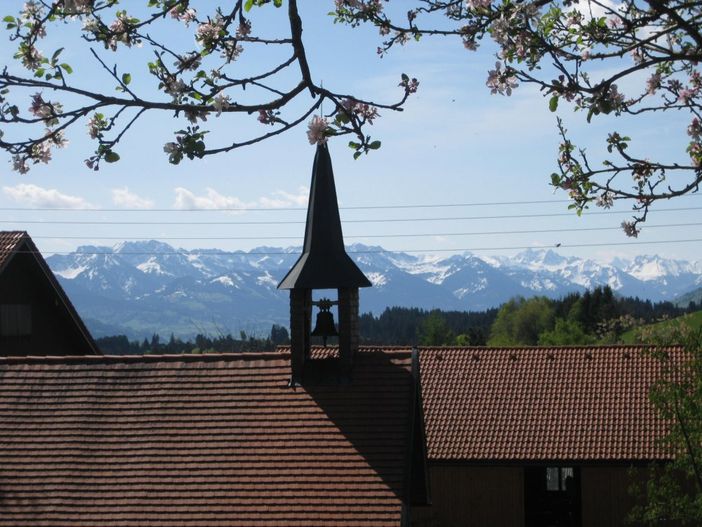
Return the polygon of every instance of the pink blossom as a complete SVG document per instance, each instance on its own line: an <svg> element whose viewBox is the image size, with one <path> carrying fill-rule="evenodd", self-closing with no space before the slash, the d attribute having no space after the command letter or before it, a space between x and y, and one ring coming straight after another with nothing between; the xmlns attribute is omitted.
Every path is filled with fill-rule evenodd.
<svg viewBox="0 0 702 527"><path fill-rule="evenodd" d="M467 7L474 10L479 9L485 9L489 8L491 4L491 0L466 0L466 3Z"/></svg>
<svg viewBox="0 0 702 527"><path fill-rule="evenodd" d="M640 231L636 226L634 222L624 221L621 224L621 226L627 236L637 238Z"/></svg>
<svg viewBox="0 0 702 527"><path fill-rule="evenodd" d="M169 12L171 17L184 23L187 27L190 23L196 19L196 11L191 8L184 9L182 5L175 5Z"/></svg>
<svg viewBox="0 0 702 527"><path fill-rule="evenodd" d="M694 90L689 89L685 88L685 89L680 90L678 94L678 100L682 102L684 104L688 104L691 100L696 94L696 91Z"/></svg>
<svg viewBox="0 0 702 527"><path fill-rule="evenodd" d="M405 87L406 93L411 94L416 93L418 89L419 81L415 78L410 79L410 78L403 74L402 81L398 86Z"/></svg>
<svg viewBox="0 0 702 527"><path fill-rule="evenodd" d="M650 95L654 94L661 85L661 73L654 73L647 79L646 84L647 93Z"/></svg>
<svg viewBox="0 0 702 527"><path fill-rule="evenodd" d="M263 124L268 124L273 125L276 121L276 115L274 111L270 110L259 110L258 121Z"/></svg>
<svg viewBox="0 0 702 527"><path fill-rule="evenodd" d="M64 12L71 14L76 14L84 12L88 10L92 7L93 0L64 0L63 3Z"/></svg>
<svg viewBox="0 0 702 527"><path fill-rule="evenodd" d="M116 19L110 24L109 28L112 34L111 38L104 45L114 51L117 47L117 44L121 42L130 48L133 43L129 33L130 27L126 14L123 13L119 13Z"/></svg>
<svg viewBox="0 0 702 527"><path fill-rule="evenodd" d="M688 151L691 158L694 166L698 167L702 167L702 143L698 142L691 142L688 148Z"/></svg>
<svg viewBox="0 0 702 527"><path fill-rule="evenodd" d="M608 18L607 23L609 27L614 29L622 26L622 18L617 15Z"/></svg>
<svg viewBox="0 0 702 527"><path fill-rule="evenodd" d="M251 22L247 20L243 21L245 22L240 23L236 31L236 37L240 39L244 38L249 36L251 32Z"/></svg>
<svg viewBox="0 0 702 527"><path fill-rule="evenodd" d="M48 128L45 132L45 137L46 135L48 141L50 141L52 145L58 148L64 148L68 145L69 141L65 137L63 130L53 131Z"/></svg>
<svg viewBox="0 0 702 527"><path fill-rule="evenodd" d="M605 191L599 196L597 198L595 202L597 207L601 207L607 209L611 208L613 205L613 194L609 191Z"/></svg>
<svg viewBox="0 0 702 527"><path fill-rule="evenodd" d="M93 115L89 120L87 124L88 132L89 135L92 139L96 139L99 135L104 125L103 120L97 115Z"/></svg>
<svg viewBox="0 0 702 527"><path fill-rule="evenodd" d="M366 103L362 103L350 98L342 101L342 107L349 113L353 113L359 115L371 124L379 115L377 108Z"/></svg>
<svg viewBox="0 0 702 527"><path fill-rule="evenodd" d="M184 114L187 119L193 124L197 124L198 119L202 121L207 121L208 112L201 110L185 110Z"/></svg>
<svg viewBox="0 0 702 527"><path fill-rule="evenodd" d="M51 117L52 113L51 107L48 103L43 100L41 93L35 93L31 98L31 104L29 108L30 113L39 118L44 119Z"/></svg>
<svg viewBox="0 0 702 527"><path fill-rule="evenodd" d="M329 126L327 120L319 116L314 116L308 124L307 136L310 144L314 145L315 144L320 145L326 143L328 139Z"/></svg>
<svg viewBox="0 0 702 527"><path fill-rule="evenodd" d="M41 65L44 58L43 54L34 46L30 45L23 51L21 61L24 67L30 70L34 70L38 69Z"/></svg>
<svg viewBox="0 0 702 527"><path fill-rule="evenodd" d="M13 166L13 170L21 174L25 174L30 170L27 164L27 160L26 156L20 155L18 154L13 156L12 160Z"/></svg>
<svg viewBox="0 0 702 527"><path fill-rule="evenodd" d="M702 138L702 125L697 117L695 117L687 128L687 132L689 136L695 139L699 139Z"/></svg>
<svg viewBox="0 0 702 527"><path fill-rule="evenodd" d="M223 29L223 22L219 19L200 24L197 29L195 37L197 43L204 47L212 47L216 41L220 38L220 34Z"/></svg>
<svg viewBox="0 0 702 527"><path fill-rule="evenodd" d="M495 70L490 70L488 73L488 77L486 84L491 90L492 94L500 93L501 94L510 96L514 87L515 89L518 85L514 76L509 74L507 70L501 70L502 66L500 62L496 62L495 66Z"/></svg>
<svg viewBox="0 0 702 527"><path fill-rule="evenodd" d="M52 156L51 151L50 145L47 141L43 141L33 145L31 151L31 157L38 162L42 162L46 164L50 161Z"/></svg>

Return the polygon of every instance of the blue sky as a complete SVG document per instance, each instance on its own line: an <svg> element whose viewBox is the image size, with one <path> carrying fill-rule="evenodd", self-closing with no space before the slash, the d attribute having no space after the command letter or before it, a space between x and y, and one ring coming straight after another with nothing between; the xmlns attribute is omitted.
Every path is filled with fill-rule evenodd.
<svg viewBox="0 0 702 527"><path fill-rule="evenodd" d="M391 103L401 94L397 84L403 72L420 79L420 88L403 112L382 111L371 131L383 144L381 149L354 162L347 138L331 139L330 144L347 243L360 242L393 250L450 251L472 250L480 255L514 254L524 247L561 246L559 253L605 259L656 253L675 258L700 259L700 242L652 244L648 242L702 238L699 226L686 225L700 221L699 210L666 211L662 209L702 207L702 200L696 195L657 205L638 240L627 239L618 227L629 207L620 205L607 215L598 209L579 217L567 211L566 195L548 186L557 153L556 116L548 111L547 102L533 86L520 86L510 98L490 94L484 82L495 60L489 46L471 54L456 40L427 40L395 50L380 60L375 51L381 39L373 28L352 29L336 25L328 15L333 1L303 2L304 39L313 77L331 89ZM118 148L122 161L93 172L82 163L94 148L81 124L68 135L71 144L48 165L37 165L25 176L12 172L7 153L0 156L0 229L27 229L44 252L69 251L80 245L111 245L119 239L156 238L182 248L250 249L259 246L288 246L301 242L307 189L314 151L302 126L285 135L222 155L171 166L161 148L186 121L154 114L143 120ZM587 126L583 116L564 107L559 110L573 136L598 159L607 133L616 129L634 137L633 149L651 157L678 158L686 145L684 115L622 120L600 117ZM59 42L66 47L63 56L75 69L73 82L112 84L108 76L96 66L74 23L54 28L44 48L48 52ZM145 49L115 54L96 49L106 61L132 72L134 86L156 97L145 65L149 51ZM219 143L243 137L260 125L251 117L245 124L224 114L205 123ZM268 6L253 13L254 28L270 34L286 34L285 12ZM63 211L7 210L49 206L106 209L145 209L141 211ZM255 49L245 49L240 66L246 69L268 58ZM253 207L267 210L240 212L178 210L195 207ZM14 68L10 47L3 43L0 54L4 63ZM3 2L3 16L19 9L23 2ZM428 207L442 204L473 204L464 206ZM226 222L200 226L196 222ZM90 221L104 224L62 223ZM417 204L417 208L390 208ZM276 222L266 225L244 222ZM441 220L435 218L474 218Z"/></svg>

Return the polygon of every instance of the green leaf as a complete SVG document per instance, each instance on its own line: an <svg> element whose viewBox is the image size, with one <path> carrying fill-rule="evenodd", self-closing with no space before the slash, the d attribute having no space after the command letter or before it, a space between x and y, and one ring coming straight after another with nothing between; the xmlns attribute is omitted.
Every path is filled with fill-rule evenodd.
<svg viewBox="0 0 702 527"><path fill-rule="evenodd" d="M129 85L131 81L131 74L129 73L125 73L123 74L122 75L122 81L124 84L125 85Z"/></svg>
<svg viewBox="0 0 702 527"><path fill-rule="evenodd" d="M348 145L349 147L357 150L360 148L360 144L357 143L352 141L349 141Z"/></svg>
<svg viewBox="0 0 702 527"><path fill-rule="evenodd" d="M553 95L549 101L549 109L552 113L556 111L558 107L559 98L557 95Z"/></svg>
<svg viewBox="0 0 702 527"><path fill-rule="evenodd" d="M274 0L274 6L278 8L282 6L282 0Z"/></svg>
<svg viewBox="0 0 702 527"><path fill-rule="evenodd" d="M381 146L381 141L377 140L375 140L368 145L369 149L376 150L380 148Z"/></svg>
<svg viewBox="0 0 702 527"><path fill-rule="evenodd" d="M246 2L244 6L245 11L248 12L250 11L253 6L254 2L254 0L246 0Z"/></svg>
<svg viewBox="0 0 702 527"><path fill-rule="evenodd" d="M65 63L60 64L60 67L69 74L71 74L73 73L73 69L72 68L69 64Z"/></svg>
<svg viewBox="0 0 702 527"><path fill-rule="evenodd" d="M58 57L64 49L65 48L60 48L54 52L52 56L52 62L54 62L56 61Z"/></svg>
<svg viewBox="0 0 702 527"><path fill-rule="evenodd" d="M9 23L13 23L15 22L15 18L12 16L8 15L3 18L3 21Z"/></svg>
<svg viewBox="0 0 702 527"><path fill-rule="evenodd" d="M354 160L358 159L360 157L361 153L362 152L358 151L353 154L353 156Z"/></svg>
<svg viewBox="0 0 702 527"><path fill-rule="evenodd" d="M104 158L107 163L113 163L119 161L120 157L118 154L112 151L110 151L106 154L105 154Z"/></svg>
<svg viewBox="0 0 702 527"><path fill-rule="evenodd" d="M37 77L41 77L45 74L45 70L43 68L39 68L35 71L34 76Z"/></svg>

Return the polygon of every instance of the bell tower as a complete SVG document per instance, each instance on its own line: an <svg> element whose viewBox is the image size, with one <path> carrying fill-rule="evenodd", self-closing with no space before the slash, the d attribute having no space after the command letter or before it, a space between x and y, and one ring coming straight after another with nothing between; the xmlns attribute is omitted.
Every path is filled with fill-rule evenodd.
<svg viewBox="0 0 702 527"><path fill-rule="evenodd" d="M353 359L359 345L359 288L372 285L345 251L331 160L327 144L317 145L312 174L304 242L302 254L277 287L290 290L290 310L292 385L298 385L308 382L349 382L352 373ZM321 336L326 343L326 336L339 336L339 357L313 360L310 354L311 336ZM337 300L323 299L313 303L312 291L321 289L337 289ZM315 330L311 330L312 310L315 305L320 308ZM332 305L338 306L339 324L337 332L330 309Z"/></svg>

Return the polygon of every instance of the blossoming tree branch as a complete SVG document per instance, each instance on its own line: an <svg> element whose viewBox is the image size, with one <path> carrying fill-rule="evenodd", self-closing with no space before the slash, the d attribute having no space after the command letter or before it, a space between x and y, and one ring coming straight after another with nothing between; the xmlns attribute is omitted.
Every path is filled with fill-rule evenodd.
<svg viewBox="0 0 702 527"><path fill-rule="evenodd" d="M467 50L476 50L483 40L491 39L497 47L497 61L494 69L488 72L486 84L493 94L509 95L521 83L535 84L542 91L551 112L566 104L583 113L588 122L600 115L629 116L664 115L679 120L681 114L686 114L687 141L665 159L650 159L634 152L634 135L613 130L605 140L606 153L604 161L595 162L569 136L562 121L558 119L558 132L561 138L556 171L551 176L551 184L570 193L573 208L580 212L591 204L609 209L617 199L633 202L634 218L621 224L628 236L636 236L653 203L697 191L702 178L702 127L701 123L702 79L699 68L702 57L702 2L678 0L567 0L559 1L537 0L336 0L335 19L355 26L367 22L378 27L383 40L377 52L383 55L396 46L431 36L456 37ZM638 89L629 93L619 88L636 84ZM398 16L389 13L397 7Z"/></svg>
<svg viewBox="0 0 702 527"><path fill-rule="evenodd" d="M79 127L95 141L96 149L86 160L87 166L97 171L102 162L118 162L120 141L147 112L164 111L182 119L163 148L171 163L229 151L270 138L307 121L310 143L324 142L330 135L353 135L351 143L355 157L381 146L364 131L378 116L380 110L401 110L408 96L417 90L417 80L402 75L397 102L382 104L321 86L314 80L306 55L296 0L286 0L286 8L274 12L287 17L288 35L256 35L250 16L252 8L284 8L281 0L237 0L220 4L182 0L149 0L121 3L117 0L27 0L19 13L4 16L3 22L16 49L14 67L5 65L0 73L0 147L10 153L14 170L25 174L33 164L50 162L53 149L65 147L68 130ZM62 36L72 29L81 33L95 63L112 82L99 83L80 70L88 65L70 64L61 59L63 48L44 49L53 31ZM208 137L207 120L235 116L257 122L260 132L237 141ZM288 50L253 74L238 75L238 59L255 46ZM124 56L138 47L150 49L152 58L141 71L126 70ZM139 73L146 72L152 83L132 82ZM315 115L325 99L330 102L327 115Z"/></svg>
<svg viewBox="0 0 702 527"><path fill-rule="evenodd" d="M258 142L307 122L310 143L324 142L329 136L350 134L355 157L381 146L366 131L382 110L401 110L408 96L417 90L418 81L403 74L397 102L385 104L325 87L314 80L305 52L297 0L236 0L217 7L210 2L190 0L146 0L119 4L118 0L28 0L19 13L4 18L19 68L4 67L0 75L0 146L11 154L14 169L25 173L32 164L50 161L53 149L65 146L67 130L83 123L97 147L85 163L97 170L102 162L117 162L120 141L147 111L170 111L186 125L179 127L163 148L172 163L222 152ZM334 21L356 26L364 22L377 26L384 40L378 50L381 56L397 45L431 36L456 37L467 50L476 50L483 40L492 40L498 52L495 67L487 73L487 86L493 94L509 95L521 84L534 84L542 91L552 112L565 105L583 113L588 122L598 116L670 116L676 125L684 114L687 138L678 150L655 160L635 151L634 134L614 129L605 140L604 159L594 158L575 144L559 118L560 146L551 184L568 192L578 213L592 204L609 209L617 199L633 202L634 218L622 224L627 235L636 236L653 203L697 191L702 177L701 77L698 64L702 57L702 2L643 0L334 0ZM80 66L62 61L62 49L43 49L48 32L76 28L90 47L92 58L112 80L111 86L80 83ZM234 141L209 136L205 121L226 116L258 120L262 132ZM250 19L252 9L267 6L286 13L289 30L286 35L257 35ZM147 67L153 85L145 92L138 90L132 76L121 59L136 46L147 47L154 54ZM254 46L287 50L287 58L264 66L253 74L237 75L238 59ZM315 115L325 99L331 103L327 115Z"/></svg>

